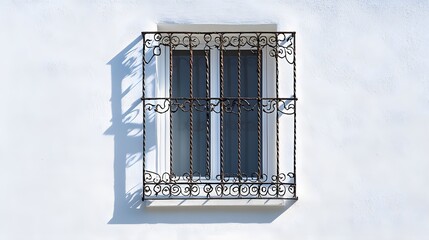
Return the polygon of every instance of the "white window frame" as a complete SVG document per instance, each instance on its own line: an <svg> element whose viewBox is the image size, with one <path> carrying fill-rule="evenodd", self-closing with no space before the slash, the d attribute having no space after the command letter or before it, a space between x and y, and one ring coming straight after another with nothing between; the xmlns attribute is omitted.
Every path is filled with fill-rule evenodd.
<svg viewBox="0 0 429 240"><path fill-rule="evenodd" d="M276 158L275 143L275 131L276 115L262 112L262 133L262 151L261 155L262 159L262 174L266 174L268 178L275 175L275 163ZM156 171L158 174L169 173L170 139L170 116L169 111L165 114L157 115L157 125L161 127L157 133L157 158ZM216 176L220 174L220 114L211 112L210 117L210 177L209 181L217 181ZM156 58L156 97L169 98L169 89L170 81L169 77L170 55L169 47L160 45L162 54ZM267 48L262 48L262 55L261 59L262 69L261 81L262 89L262 98L271 97L275 96L275 58L268 56ZM210 98L220 97L220 52L216 49L211 49L209 62L210 66ZM204 50L204 43L199 46L192 50ZM189 50L189 48L182 47L178 47L174 50ZM226 47L224 51L233 50L237 50L237 48L232 48ZM242 50L250 50L249 46L239 48ZM200 181L204 182L206 178L202 177ZM204 40L200 39L201 43Z"/></svg>

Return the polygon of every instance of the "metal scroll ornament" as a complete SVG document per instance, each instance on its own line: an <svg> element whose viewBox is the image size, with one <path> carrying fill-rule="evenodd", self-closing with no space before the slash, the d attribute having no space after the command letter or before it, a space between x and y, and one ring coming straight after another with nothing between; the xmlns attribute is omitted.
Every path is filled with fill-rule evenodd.
<svg viewBox="0 0 429 240"><path fill-rule="evenodd" d="M197 173L192 176L185 174L181 176L173 175L169 173L160 174L150 171L146 171L144 176L145 180L144 193L146 199L158 199L169 198L180 199L182 198L186 199L190 198L195 199L240 198L260 198L264 199L279 198L291 198L295 195L294 173L274 175L269 178L265 174L259 179L254 176L246 176L225 178L221 182L221 175L216 176L216 180L211 180L207 177L201 176Z"/></svg>

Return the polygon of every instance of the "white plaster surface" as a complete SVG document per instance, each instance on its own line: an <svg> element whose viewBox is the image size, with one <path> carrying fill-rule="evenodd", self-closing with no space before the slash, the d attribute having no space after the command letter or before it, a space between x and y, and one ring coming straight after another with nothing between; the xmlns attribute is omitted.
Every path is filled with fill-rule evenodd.
<svg viewBox="0 0 429 240"><path fill-rule="evenodd" d="M273 0L255 1L222 0L144 1L48 1L9 0L0 2L0 239L204 239L425 239L429 234L429 160L429 80L428 76L429 36L429 3L425 1L288 1ZM141 181L141 116L134 105L140 96L140 88L133 82L140 73L140 31L156 30L158 23L173 24L277 24L279 30L297 31L298 103L298 151L297 176L299 201L282 209L261 207L152 209L140 208L139 186L133 183ZM148 145L153 147L157 139L151 139Z"/></svg>

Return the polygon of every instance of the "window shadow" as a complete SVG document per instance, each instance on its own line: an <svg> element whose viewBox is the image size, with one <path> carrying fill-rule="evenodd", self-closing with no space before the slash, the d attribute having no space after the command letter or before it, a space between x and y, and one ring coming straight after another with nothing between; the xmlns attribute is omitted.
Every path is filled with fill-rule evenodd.
<svg viewBox="0 0 429 240"><path fill-rule="evenodd" d="M113 136L114 142L113 182L114 192L114 198L113 215L107 224L124 224L185 223L189 224L214 223L269 223L273 221L289 208L296 201L287 201L285 207L182 207L146 208L142 200L142 136L143 132L142 123L141 85L142 71L142 37L140 36L132 41L106 64L111 66L111 111L112 115L111 126L105 131L103 135ZM146 91L155 91L154 81L156 65L146 65ZM156 149L157 138L156 131L146 131L147 142L145 147L149 150ZM155 118L148 114L146 119L147 129L157 129Z"/></svg>

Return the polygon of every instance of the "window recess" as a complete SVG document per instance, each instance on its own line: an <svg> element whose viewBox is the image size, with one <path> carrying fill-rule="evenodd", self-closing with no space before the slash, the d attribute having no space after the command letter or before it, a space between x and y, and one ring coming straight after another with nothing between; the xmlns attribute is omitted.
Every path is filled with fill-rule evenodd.
<svg viewBox="0 0 429 240"><path fill-rule="evenodd" d="M295 32L143 32L142 86L143 118L143 200L182 199L296 199L296 83ZM156 151L147 148L148 131L155 133L157 140ZM147 121L157 121L157 129L147 129ZM150 84L155 91L151 91L147 89Z"/></svg>

